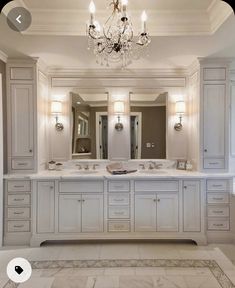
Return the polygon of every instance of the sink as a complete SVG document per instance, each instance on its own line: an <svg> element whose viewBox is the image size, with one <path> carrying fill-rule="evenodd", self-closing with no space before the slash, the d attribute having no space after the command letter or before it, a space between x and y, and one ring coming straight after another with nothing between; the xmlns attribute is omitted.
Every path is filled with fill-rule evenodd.
<svg viewBox="0 0 235 288"><path fill-rule="evenodd" d="M167 174L167 171L163 170L151 169L153 170L139 170L138 172L142 174L155 174L153 175Z"/></svg>
<svg viewBox="0 0 235 288"><path fill-rule="evenodd" d="M79 170L71 172L74 174L81 175L86 175L95 174L99 172L96 170Z"/></svg>

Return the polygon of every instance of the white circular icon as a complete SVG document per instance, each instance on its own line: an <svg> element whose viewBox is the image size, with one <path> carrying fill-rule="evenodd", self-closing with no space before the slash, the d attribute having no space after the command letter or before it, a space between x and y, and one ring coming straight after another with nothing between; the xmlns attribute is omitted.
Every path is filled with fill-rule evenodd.
<svg viewBox="0 0 235 288"><path fill-rule="evenodd" d="M32 273L32 269L30 264L26 259L22 258L14 258L8 263L7 268L7 274L10 280L11 280L16 283L21 283L25 282L30 278Z"/></svg>

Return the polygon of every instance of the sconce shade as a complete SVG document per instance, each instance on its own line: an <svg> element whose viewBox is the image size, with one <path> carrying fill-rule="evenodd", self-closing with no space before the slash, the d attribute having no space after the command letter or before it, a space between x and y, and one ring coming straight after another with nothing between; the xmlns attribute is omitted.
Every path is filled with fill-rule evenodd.
<svg viewBox="0 0 235 288"><path fill-rule="evenodd" d="M53 114L58 115L62 113L62 103L59 101L52 101L51 104L51 114Z"/></svg>
<svg viewBox="0 0 235 288"><path fill-rule="evenodd" d="M185 114L185 102L183 101L177 101L175 105L175 111L177 115L181 115Z"/></svg>
<svg viewBox="0 0 235 288"><path fill-rule="evenodd" d="M114 101L114 113L117 114L123 114L124 112L124 102L120 101L116 101L115 103Z"/></svg>

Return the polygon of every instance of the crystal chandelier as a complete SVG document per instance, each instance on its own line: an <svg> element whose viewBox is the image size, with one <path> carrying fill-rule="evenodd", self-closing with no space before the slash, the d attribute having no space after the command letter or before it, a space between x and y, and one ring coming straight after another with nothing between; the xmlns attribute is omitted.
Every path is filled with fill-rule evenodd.
<svg viewBox="0 0 235 288"><path fill-rule="evenodd" d="M93 48L97 63L104 65L109 66L109 63L116 63L121 62L122 67L125 67L131 63L133 59L138 59L143 56L146 51L146 47L150 44L151 40L147 31L147 16L144 10L141 17L142 25L142 30L135 40L132 24L129 18L128 19L127 8L128 0L122 0L121 4L119 0L113 0L110 4L113 9L112 13L106 21L101 30L99 23L95 19L95 5L92 0L89 6L90 16L90 22L87 26L88 42L88 49Z"/></svg>

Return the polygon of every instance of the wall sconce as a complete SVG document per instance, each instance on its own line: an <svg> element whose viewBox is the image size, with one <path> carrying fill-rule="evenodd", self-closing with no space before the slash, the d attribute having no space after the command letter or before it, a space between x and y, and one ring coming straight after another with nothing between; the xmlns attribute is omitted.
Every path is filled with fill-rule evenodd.
<svg viewBox="0 0 235 288"><path fill-rule="evenodd" d="M185 113L185 102L183 101L177 101L175 104L175 111L177 116L178 114L179 118L179 123L177 123L174 125L174 129L177 131L181 131L183 127L182 122L182 118Z"/></svg>
<svg viewBox="0 0 235 288"><path fill-rule="evenodd" d="M55 127L57 131L62 131L64 128L63 124L58 122L58 118L62 113L62 103L59 101L52 101L51 104L51 114L54 115L55 115L56 122Z"/></svg>
<svg viewBox="0 0 235 288"><path fill-rule="evenodd" d="M115 125L115 129L118 131L122 131L124 127L123 126L123 125L120 120L121 120L120 117L120 115L124 114L124 102L122 101L117 101L115 102L114 103L114 114L118 115L117 118L118 118L118 122Z"/></svg>

